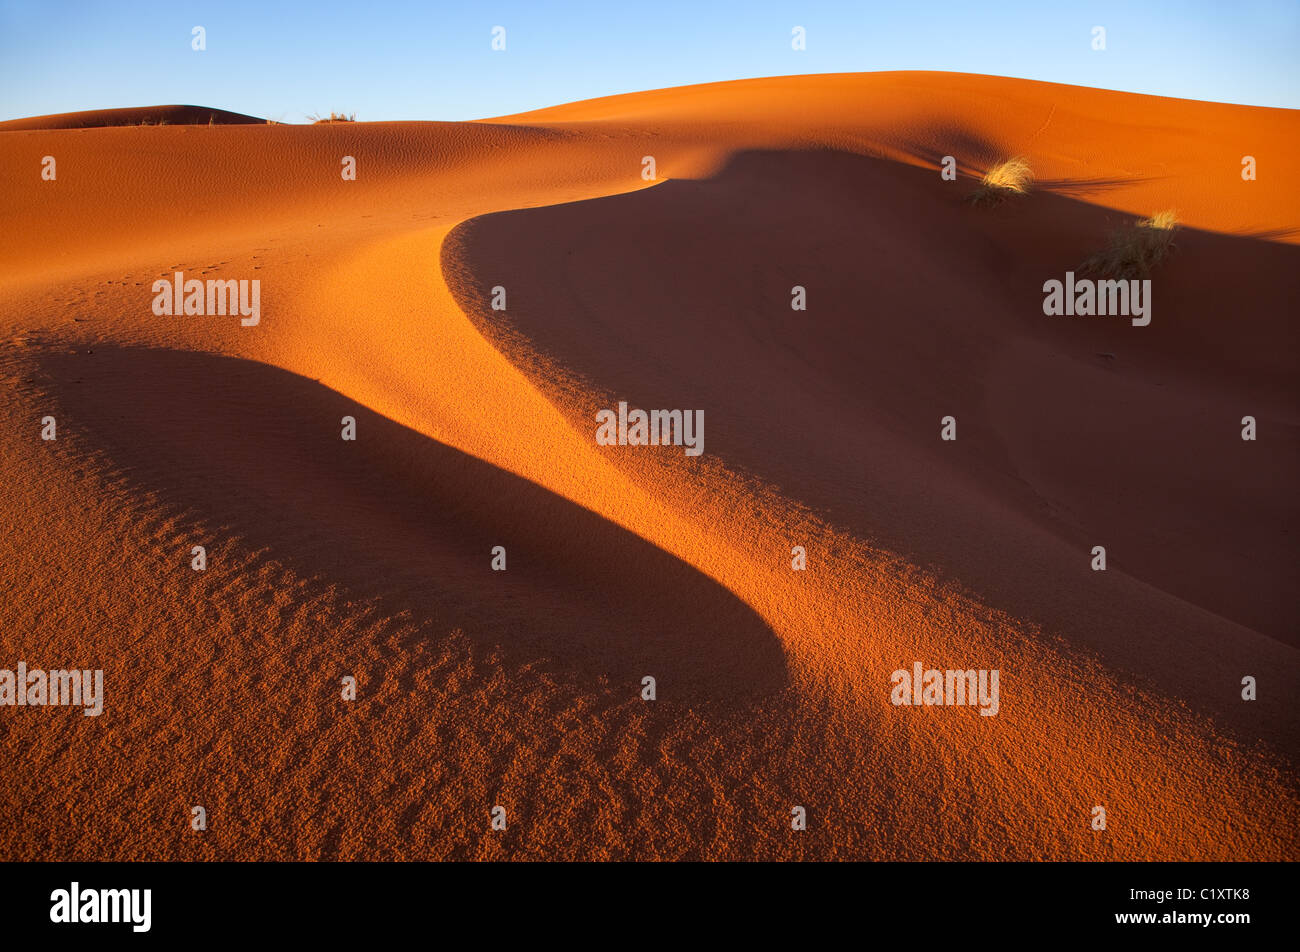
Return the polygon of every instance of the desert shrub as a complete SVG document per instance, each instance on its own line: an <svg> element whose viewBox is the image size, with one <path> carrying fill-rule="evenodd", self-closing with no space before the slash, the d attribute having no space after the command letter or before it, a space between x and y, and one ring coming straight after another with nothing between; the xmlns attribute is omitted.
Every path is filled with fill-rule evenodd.
<svg viewBox="0 0 1300 952"><path fill-rule="evenodd" d="M1107 247L1086 260L1079 270L1116 279L1139 279L1148 277L1153 269L1167 259L1176 248L1173 239L1179 222L1173 210L1164 210L1148 218L1143 218L1120 227L1111 233Z"/></svg>
<svg viewBox="0 0 1300 952"><path fill-rule="evenodd" d="M978 205L988 205L997 204L1010 197L1027 194L1033 179L1032 171L1027 160L1021 157L1014 157L991 167L983 177L979 186L969 197L972 203Z"/></svg>

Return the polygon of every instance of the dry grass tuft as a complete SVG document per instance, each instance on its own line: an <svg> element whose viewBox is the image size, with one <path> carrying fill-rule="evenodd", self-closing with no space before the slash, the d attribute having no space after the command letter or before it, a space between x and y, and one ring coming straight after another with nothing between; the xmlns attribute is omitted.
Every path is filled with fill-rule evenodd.
<svg viewBox="0 0 1300 952"><path fill-rule="evenodd" d="M318 124L340 122L355 122L355 113L351 114L347 114L331 112L328 117L324 117L313 115L307 116L314 124Z"/></svg>
<svg viewBox="0 0 1300 952"><path fill-rule="evenodd" d="M1169 257L1176 248L1173 238L1178 225L1176 213L1170 209L1121 227L1112 233L1107 248L1085 260L1080 270L1085 273L1094 273L1105 277L1128 280L1147 278L1153 269Z"/></svg>
<svg viewBox="0 0 1300 952"><path fill-rule="evenodd" d="M1027 194L1033 179L1032 170L1027 160L1022 157L1014 157L994 166L983 176L980 186L970 195L969 200L975 205L995 205L1012 196Z"/></svg>

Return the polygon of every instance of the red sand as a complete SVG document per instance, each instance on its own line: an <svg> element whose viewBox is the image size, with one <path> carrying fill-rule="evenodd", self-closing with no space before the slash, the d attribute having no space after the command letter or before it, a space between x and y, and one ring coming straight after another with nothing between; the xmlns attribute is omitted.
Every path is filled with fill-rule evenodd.
<svg viewBox="0 0 1300 952"><path fill-rule="evenodd" d="M1294 111L1200 103L964 74L884 73L755 80L613 97L485 122L97 128L0 134L0 175L14 184L0 213L0 379L7 383L1 665L104 667L107 709L99 719L62 709L0 708L0 858L1295 858L1297 838L1297 632L1293 617L1297 482L1296 349L1286 310L1300 288L1300 192L1288 174L1300 130ZM1041 282L1077 267L1122 222L1172 207L1182 221L1175 258L1155 273L1153 322L1043 316ZM622 398L637 406L705 409L705 455L595 445L593 412ZM1000 669L1000 713L890 705L890 672L919 660L929 667ZM262 319L154 316L150 284L179 270L188 276L262 280ZM987 210L968 205L971 177L943 183L936 165L948 153L970 174L1012 154L1027 156L1039 182L1029 197ZM491 546L507 546L508 572L489 571ZM1258 417L1259 441L1239 440L1242 415ZM208 546L208 571L189 569L191 545ZM1241 676L1259 678L1259 701L1241 701ZM793 284L808 287L808 311L789 310ZM939 441L943 415L958 417L958 441ZM58 441L38 439L43 415L58 417ZM508 311L487 307L493 285L508 287ZM1108 572L1088 569L1095 544L1108 547ZM358 441L339 440L341 416L357 417ZM1240 180L1243 154L1258 158L1259 181ZM658 701L638 699L644 674L658 678ZM808 571L790 571L791 546L807 547ZM809 830L790 830L791 806L807 807ZM340 180L341 156L357 157L358 181ZM358 701L340 701L339 680L358 678ZM508 807L507 831L489 830L494 804ZM40 181L43 155L57 156L57 182ZM189 829L194 804L207 807L208 831ZM1106 806L1107 830L1089 828L1092 806ZM659 180L639 177L649 153Z"/></svg>

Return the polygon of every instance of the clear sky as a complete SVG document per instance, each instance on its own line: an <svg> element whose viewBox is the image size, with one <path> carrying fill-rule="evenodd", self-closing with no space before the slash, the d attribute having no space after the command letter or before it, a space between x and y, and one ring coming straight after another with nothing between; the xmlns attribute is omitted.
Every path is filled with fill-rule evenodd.
<svg viewBox="0 0 1300 952"><path fill-rule="evenodd" d="M802 73L932 69L998 74L1188 98L1300 108L1300 0L1166 0L1001 2L814 0L810 2L667 0L395 2L249 2L0 0L0 119L88 109L179 103L222 108L293 123L312 113L355 112L360 120L483 118L610 94L703 82ZM206 29L206 51L191 49L192 27ZM807 50L790 48L795 25L806 28ZM494 26L505 27L506 50L490 49ZM1092 50L1093 27L1106 28L1106 50Z"/></svg>

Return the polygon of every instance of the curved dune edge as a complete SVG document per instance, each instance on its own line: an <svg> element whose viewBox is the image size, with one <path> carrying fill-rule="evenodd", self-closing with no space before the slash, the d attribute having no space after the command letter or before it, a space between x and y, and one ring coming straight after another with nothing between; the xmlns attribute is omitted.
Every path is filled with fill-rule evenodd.
<svg viewBox="0 0 1300 952"><path fill-rule="evenodd" d="M110 247L114 196L103 219L72 242L57 214L43 237L85 250L84 257L62 266L34 256L10 272L9 334L35 335L40 347L100 341L231 354L293 370L412 430L576 503L712 577L757 611L783 645L798 699L794 710L705 729L684 752L716 767L718 788L733 795L752 778L751 806L773 810L769 827L744 810L718 809L710 840L696 828L681 829L677 842L653 831L670 817L645 808L649 791L625 787L623 823L655 839L651 855L681 855L681 837L694 837L698 856L777 855L984 858L1286 857L1295 851L1291 750L1247 749L1165 697L1141 690L1081 655L1044 646L1039 634L853 538L837 533L767 490L710 468L703 479L686 478L673 467L627 473L591 443L589 431L575 427L556 394L544 392L479 333L438 268L446 239L456 225L485 213L638 189L639 129L592 144L570 129L561 134L485 126L459 128L450 150L434 130L311 130L314 140L272 139L328 159L357 134L412 164L404 175L383 174L365 200L331 198L281 155L279 173L299 201L282 200L257 223L219 222L206 239L186 239L163 223L142 238L125 287L104 289L98 277L121 281L123 253ZM286 294L258 337L210 324L163 328L139 318L134 283L181 264L196 269L257 267ZM915 658L935 666L1002 667L1006 677L1003 711L995 719L959 712L913 711L901 723L876 674ZM627 854L628 840L613 848L616 817L593 831L538 812L532 849L558 855ZM70 301L98 286L107 317L97 327L45 329ZM354 840L341 831L331 848L347 855L401 854L399 823ZM790 845L786 816L791 796L806 800L828 828L809 844ZM796 579L786 570L790 537L813 538L829 571ZM677 132L689 172L706 173L723 160L706 142L714 131ZM209 172L208 197L234 192L254 170ZM1103 840L1086 828L1092 802L1107 803L1113 823ZM472 833L464 855L495 855L489 838ZM607 769L588 752L580 770L597 781ZM33 290L39 279L64 289L52 304ZM790 747L772 751L756 736L768 727ZM1015 679L1016 705L1009 704L1016 671L1054 672L1038 681ZM616 775L624 781L654 770L654 758ZM721 741L731 756L721 764L700 752ZM332 849L303 828L298 848ZM748 138L788 143L791 134L761 130ZM250 599L267 581L230 581ZM181 797L183 763L163 775ZM117 208L130 209L142 196L128 187ZM517 756L524 739L484 758ZM406 718L429 717L426 709L405 707ZM1121 201L1140 205L1147 197L1125 192ZM366 320L378 311L384 319L380 333ZM611 717L613 744L625 736ZM435 157L416 159L422 143ZM343 223L318 233L324 219ZM674 141L662 131L656 149ZM500 148L502 161L481 160Z"/></svg>

